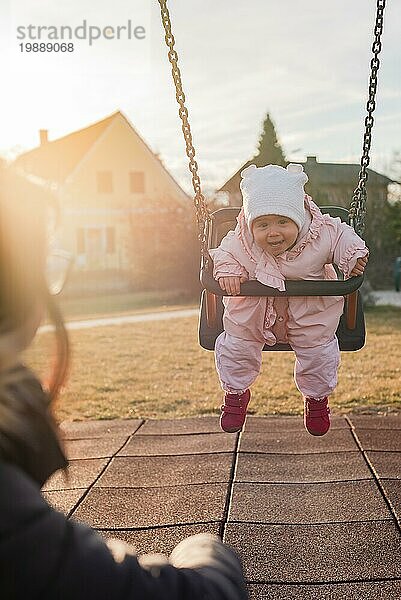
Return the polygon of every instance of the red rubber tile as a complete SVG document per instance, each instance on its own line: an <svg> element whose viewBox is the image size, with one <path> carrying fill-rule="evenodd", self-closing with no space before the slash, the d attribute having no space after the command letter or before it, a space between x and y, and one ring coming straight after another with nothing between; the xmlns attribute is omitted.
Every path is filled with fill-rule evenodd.
<svg viewBox="0 0 401 600"><path fill-rule="evenodd" d="M401 452L391 452L387 451L383 452L368 451L367 454L369 460L380 478L386 478L401 479Z"/></svg>
<svg viewBox="0 0 401 600"><path fill-rule="evenodd" d="M124 444L128 438L127 436L111 437L106 436L103 438L80 439L65 441L65 447L66 453L69 460L80 459L111 458Z"/></svg>
<svg viewBox="0 0 401 600"><path fill-rule="evenodd" d="M175 456L137 457L120 457L114 458L97 483L95 487L147 487L152 486L156 487L205 483L229 482L233 459L233 453L214 454Z"/></svg>
<svg viewBox="0 0 401 600"><path fill-rule="evenodd" d="M219 425L219 417L215 416L207 416L203 417L185 418L180 419L156 420L147 420L140 429L140 435L169 435L184 434L207 433L217 433L221 431Z"/></svg>
<svg viewBox="0 0 401 600"><path fill-rule="evenodd" d="M223 433L215 433L213 434L170 435L144 435L136 434L132 438L119 454L119 456L142 456L175 455L226 452L232 452L235 447L236 435L231 435Z"/></svg>
<svg viewBox="0 0 401 600"><path fill-rule="evenodd" d="M387 497L390 501L397 515L399 521L401 524L401 480L394 480L390 479L388 480L386 479L381 481Z"/></svg>
<svg viewBox="0 0 401 600"><path fill-rule="evenodd" d="M334 524L302 526L296 525L227 524L225 541L235 549L243 561L245 575L250 582L312 583L316 582L327 583L339 581L346 581L401 578L401 553L400 534L393 522L378 522Z"/></svg>
<svg viewBox="0 0 401 600"><path fill-rule="evenodd" d="M86 497L73 516L79 520L87 523L96 528L133 528L195 523L222 520L227 492L227 484L203 484L198 485L156 488L131 489L127 488L93 488Z"/></svg>
<svg viewBox="0 0 401 600"><path fill-rule="evenodd" d="M304 432L304 427L302 414L297 416L272 416L270 417L248 416L246 422L244 430L248 433L271 433L277 431L283 432L285 431L289 432L293 431ZM331 421L331 429L349 429L349 425L343 416L332 416Z"/></svg>
<svg viewBox="0 0 401 600"><path fill-rule="evenodd" d="M359 481L312 484L253 484L235 483L229 521L272 523L307 524L311 523L364 521L382 519L392 519L391 513L387 507L377 486L373 481Z"/></svg>
<svg viewBox="0 0 401 600"><path fill-rule="evenodd" d="M84 459L82 460L74 460L70 461L66 474L61 470L57 471L45 484L42 489L47 491L54 490L70 489L88 487L93 483L104 467L109 459Z"/></svg>
<svg viewBox="0 0 401 600"><path fill-rule="evenodd" d="M81 421L65 421L61 423L60 428L63 439L75 439L96 438L106 436L128 436L134 434L138 427L143 423L143 419L132 419L130 420L117 419L113 420Z"/></svg>
<svg viewBox="0 0 401 600"><path fill-rule="evenodd" d="M351 415L347 415L352 424L356 430L363 429L401 429L401 414L381 415Z"/></svg>
<svg viewBox="0 0 401 600"><path fill-rule="evenodd" d="M366 430L358 429L356 432L358 438L364 450L376 450L397 451L401 451L401 433L397 430Z"/></svg>
<svg viewBox="0 0 401 600"><path fill-rule="evenodd" d="M394 600L401 597L401 581L381 581L379 582L341 583L337 584L303 585L249 585L248 588L250 600L362 600Z"/></svg>
<svg viewBox="0 0 401 600"><path fill-rule="evenodd" d="M236 471L236 481L243 481L260 483L265 482L280 482L284 483L297 482L321 482L325 481L371 479L372 475L360 451L356 452L332 452L324 454L254 454L240 453Z"/></svg>
<svg viewBox="0 0 401 600"><path fill-rule="evenodd" d="M331 430L324 436L319 437L313 436L304 430L299 432L297 431L289 432L283 431L260 433L250 433L244 432L241 438L239 450L245 452L257 453L255 452L290 454L314 453L348 451L357 451L358 447L350 431L351 430L340 429L338 430Z"/></svg>
<svg viewBox="0 0 401 600"><path fill-rule="evenodd" d="M83 489L66 490L56 491L45 491L42 493L47 502L57 510L65 514L69 513L84 494L86 491L83 487Z"/></svg>

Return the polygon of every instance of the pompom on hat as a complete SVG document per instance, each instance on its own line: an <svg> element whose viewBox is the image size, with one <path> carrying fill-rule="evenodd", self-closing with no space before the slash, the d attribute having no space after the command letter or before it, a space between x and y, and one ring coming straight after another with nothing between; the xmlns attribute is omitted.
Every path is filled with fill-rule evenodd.
<svg viewBox="0 0 401 600"><path fill-rule="evenodd" d="M301 164L290 163L286 168L276 165L267 165L263 167L257 167L253 164L244 169L241 173L240 187L243 198L244 213L248 226L251 231L253 221L260 216L273 214L287 217L293 220L300 231L305 220L304 195L305 197L304 185L309 180Z"/></svg>

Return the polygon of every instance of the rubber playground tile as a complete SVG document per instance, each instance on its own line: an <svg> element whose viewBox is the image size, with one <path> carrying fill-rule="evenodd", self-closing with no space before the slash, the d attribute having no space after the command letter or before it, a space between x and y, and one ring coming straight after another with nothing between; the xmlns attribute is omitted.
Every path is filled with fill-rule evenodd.
<svg viewBox="0 0 401 600"><path fill-rule="evenodd" d="M249 433L245 431L242 436L240 442L239 451L254 453L258 452L267 453L288 454L315 453L347 451L357 451L358 447L350 431L351 430L330 430L325 436L319 437L313 436L304 430L299 432L295 431L290 433L284 431L280 431L268 433Z"/></svg>
<svg viewBox="0 0 401 600"><path fill-rule="evenodd" d="M373 579L384 579L401 578L401 544L400 533L391 521L332 524L302 526L296 525L227 524L224 541L232 546L242 559L246 578L251 582L313 583L317 582L326 583L338 581L367 581Z"/></svg>
<svg viewBox="0 0 401 600"><path fill-rule="evenodd" d="M294 483L299 482L316 482L349 480L372 479L372 475L360 451L356 452L331 452L324 454L300 454L296 455L278 454L249 454L243 453L239 455L236 472L236 481L263 483L268 482Z"/></svg>
<svg viewBox="0 0 401 600"><path fill-rule="evenodd" d="M65 421L61 423L60 428L63 439L78 439L103 437L104 435L113 436L119 435L128 436L133 434L144 421L141 419L132 419L128 420L118 419L113 420L79 421Z"/></svg>
<svg viewBox="0 0 401 600"><path fill-rule="evenodd" d="M278 431L285 431L289 432L296 431L301 432L305 431L303 422L303 418L302 414L297 416L272 416L268 417L250 416L247 417L244 429L247 433L270 433ZM331 416L331 430L336 429L349 429L349 426L346 420L341 416Z"/></svg>
<svg viewBox="0 0 401 600"><path fill-rule="evenodd" d="M366 430L358 429L356 432L358 438L364 450L370 450L401 451L401 435L399 431L395 430Z"/></svg>
<svg viewBox="0 0 401 600"><path fill-rule="evenodd" d="M107 463L109 459L94 459L72 460L69 463L66 475L62 470L57 471L45 484L42 489L48 491L53 490L70 489L88 487L93 483Z"/></svg>
<svg viewBox="0 0 401 600"><path fill-rule="evenodd" d="M382 484L385 491L386 496L390 501L393 507L397 514L399 520L401 523L401 480L386 479L381 481Z"/></svg>
<svg viewBox="0 0 401 600"><path fill-rule="evenodd" d="M66 490L54 491L46 491L42 492L43 497L47 500L47 502L57 510L66 514L70 512L85 493L87 489L81 488L83 489Z"/></svg>
<svg viewBox="0 0 401 600"><path fill-rule="evenodd" d="M347 415L352 424L356 430L363 429L396 429L401 430L401 414L381 415Z"/></svg>
<svg viewBox="0 0 401 600"><path fill-rule="evenodd" d="M169 455L175 455L207 453L230 452L234 450L237 436L223 433L201 434L177 435L134 435L127 445L119 452L119 456L146 456Z"/></svg>
<svg viewBox="0 0 401 600"><path fill-rule="evenodd" d="M110 437L107 436L100 438L78 439L65 441L64 446L69 460L80 459L109 458L119 451L126 442L128 438L127 436Z"/></svg>
<svg viewBox="0 0 401 600"><path fill-rule="evenodd" d="M77 519L97 528L101 527L105 529L151 527L167 525L188 524L212 521L220 521L223 517L228 485L224 484L195 484L197 485L156 488L93 488L85 498L73 515Z"/></svg>
<svg viewBox="0 0 401 600"><path fill-rule="evenodd" d="M158 487L176 485L185 485L205 483L228 482L230 478L233 456L232 452L225 454L216 454L173 456L143 457L115 457L96 484L96 487Z"/></svg>
<svg viewBox="0 0 401 600"><path fill-rule="evenodd" d="M366 453L369 460L380 478L388 478L401 479L401 452L380 452L370 451Z"/></svg>
<svg viewBox="0 0 401 600"><path fill-rule="evenodd" d="M219 425L219 417L215 416L204 416L206 417L183 418L179 419L157 420L147 420L140 429L140 435L164 435L185 434L208 433L217 433L221 431Z"/></svg>
<svg viewBox="0 0 401 600"><path fill-rule="evenodd" d="M367 481L344 482L309 484L254 484L234 483L232 504L230 511L230 521L270 523L306 524L315 523L363 521L393 518L375 483Z"/></svg>
<svg viewBox="0 0 401 600"><path fill-rule="evenodd" d="M116 538L132 546L135 550L137 554L156 553L169 555L178 543L187 537L201 533L219 534L220 522L201 524L154 528L125 531L117 530L103 530L99 532L104 538Z"/></svg>
<svg viewBox="0 0 401 600"><path fill-rule="evenodd" d="M282 585L254 584L248 586L249 596L250 600L394 600L401 597L401 580L393 581L340 583L307 585Z"/></svg>

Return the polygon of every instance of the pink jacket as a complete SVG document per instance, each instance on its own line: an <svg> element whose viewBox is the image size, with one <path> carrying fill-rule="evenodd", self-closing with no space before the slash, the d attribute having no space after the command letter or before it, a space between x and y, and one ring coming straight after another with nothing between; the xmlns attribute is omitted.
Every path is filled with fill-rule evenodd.
<svg viewBox="0 0 401 600"><path fill-rule="evenodd" d="M235 230L228 233L218 248L210 251L214 264L214 279L230 275L238 275L284 291L286 279L293 280L338 279L332 263L336 264L347 279L358 258L367 255L368 250L364 242L350 226L327 214L323 215L317 205L306 194L305 199L306 219L293 248L277 257L269 255L256 245L244 217L243 208L239 213ZM317 346L331 340L335 333L343 308L344 298L340 296L304 297L233 297L225 296L223 300L225 307L223 322L225 331L234 336L244 339L264 341L269 345L273 345L278 341L292 341L297 345L307 347ZM278 320L282 322L277 335L276 317L279 312Z"/></svg>

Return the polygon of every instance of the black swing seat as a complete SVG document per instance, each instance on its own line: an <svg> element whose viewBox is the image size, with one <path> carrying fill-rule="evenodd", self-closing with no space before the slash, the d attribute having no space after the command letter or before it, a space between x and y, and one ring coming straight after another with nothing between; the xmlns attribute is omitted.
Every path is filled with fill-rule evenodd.
<svg viewBox="0 0 401 600"><path fill-rule="evenodd" d="M256 281L247 281L241 285L241 296L342 296L346 296L345 306L336 333L341 351L353 351L361 349L365 342L365 325L361 295L358 289L364 280L363 275L345 280L289 280L285 282L286 291L282 292ZM223 308L222 297L226 295L212 275L213 267L210 260L208 266L202 264L200 277L203 288L201 302L199 326L199 342L204 349L214 350L216 338L223 330ZM216 248L226 234L236 226L236 221L240 208L223 208L212 213L207 234L209 248ZM321 211L335 217L339 217L343 222L348 222L348 210L342 207L328 206L322 206ZM276 344L272 346L264 346L264 351L292 351L290 344ZM342 276L337 269L338 277Z"/></svg>

